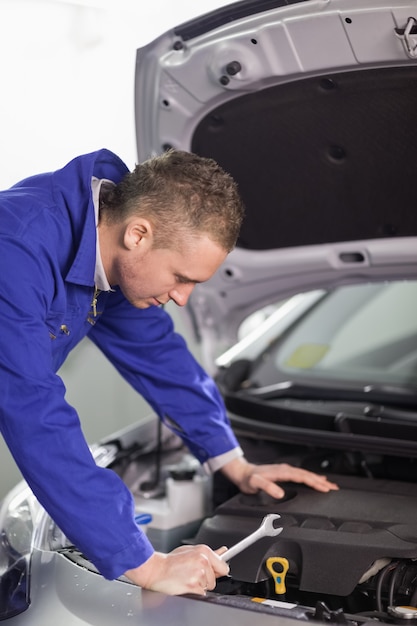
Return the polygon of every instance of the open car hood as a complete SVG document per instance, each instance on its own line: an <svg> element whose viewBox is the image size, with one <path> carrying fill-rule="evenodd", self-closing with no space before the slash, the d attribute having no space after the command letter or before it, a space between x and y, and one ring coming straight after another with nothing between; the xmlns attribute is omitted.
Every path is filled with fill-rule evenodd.
<svg viewBox="0 0 417 626"><path fill-rule="evenodd" d="M352 282L416 276L417 262L417 215L415 198L417 127L417 2L413 0L275 0L236 2L171 30L138 51L136 70L136 121L138 154L140 161L171 147L187 150L216 159L237 181L247 210L238 245L211 280L196 287L186 308L199 337L212 345L230 345L236 338L237 325L252 311L294 293Z"/></svg>

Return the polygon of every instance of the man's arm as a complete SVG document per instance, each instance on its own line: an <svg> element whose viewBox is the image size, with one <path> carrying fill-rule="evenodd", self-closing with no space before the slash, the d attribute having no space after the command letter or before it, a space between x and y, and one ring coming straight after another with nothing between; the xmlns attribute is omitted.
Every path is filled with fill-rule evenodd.
<svg viewBox="0 0 417 626"><path fill-rule="evenodd" d="M151 544L135 523L132 495L119 477L110 470L97 467L83 435L77 413L65 400L65 386L53 369L52 344L62 339L49 335L48 315L56 310L49 305L57 288L45 256L30 248L24 237L0 235L0 241L3 255L0 276L0 371L1 384L0 405L0 430L22 474L41 504L65 534L96 566L107 579L116 578L129 568L146 561L154 551Z"/></svg>
<svg viewBox="0 0 417 626"><path fill-rule="evenodd" d="M151 405L164 420L182 439L196 457L211 472L221 469L226 476L244 492L255 493L260 489L277 498L283 497L283 490L274 483L281 481L292 481L306 484L319 491L325 492L338 488L324 476L285 464L276 464L255 466L244 459L226 413L223 401L213 379L208 376L190 353L183 339L175 333L171 319L166 312L157 307L139 310L128 304L119 292L110 296L103 315L90 334L92 338L124 376Z"/></svg>

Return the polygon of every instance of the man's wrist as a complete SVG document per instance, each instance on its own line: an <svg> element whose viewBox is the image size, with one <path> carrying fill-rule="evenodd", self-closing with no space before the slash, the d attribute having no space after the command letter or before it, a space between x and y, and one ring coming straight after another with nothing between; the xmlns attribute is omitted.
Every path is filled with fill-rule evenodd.
<svg viewBox="0 0 417 626"><path fill-rule="evenodd" d="M248 482L249 478L253 471L254 465L246 460L244 456L239 456L241 457L235 458L223 466L221 470L223 474L237 486L240 488L244 487Z"/></svg>
<svg viewBox="0 0 417 626"><path fill-rule="evenodd" d="M166 555L158 552L154 552L149 559L137 567L126 571L124 575L135 584L141 587L151 589L154 579L158 579L158 572L159 568L163 567L163 561Z"/></svg>
<svg viewBox="0 0 417 626"><path fill-rule="evenodd" d="M243 452L240 446L232 449L227 452L212 458L202 465L208 474L212 474L221 469L227 464L231 461L236 458L243 457Z"/></svg>

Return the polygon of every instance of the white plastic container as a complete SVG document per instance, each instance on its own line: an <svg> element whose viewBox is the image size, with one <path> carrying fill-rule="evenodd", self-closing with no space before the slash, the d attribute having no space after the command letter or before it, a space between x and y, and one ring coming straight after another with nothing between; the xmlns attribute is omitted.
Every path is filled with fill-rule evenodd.
<svg viewBox="0 0 417 626"><path fill-rule="evenodd" d="M194 473L172 472L171 476L166 481L166 494L162 497L149 499L139 496L135 497L135 505L136 514L147 513L151 515L152 519L147 526L147 535L156 550L167 552L171 550L192 538L197 531L202 521L208 513L211 478Z"/></svg>
<svg viewBox="0 0 417 626"><path fill-rule="evenodd" d="M186 480L169 477L166 482L168 506L174 519L180 524L188 523L197 519L202 519L205 515L205 486L203 477L196 475L190 480Z"/></svg>

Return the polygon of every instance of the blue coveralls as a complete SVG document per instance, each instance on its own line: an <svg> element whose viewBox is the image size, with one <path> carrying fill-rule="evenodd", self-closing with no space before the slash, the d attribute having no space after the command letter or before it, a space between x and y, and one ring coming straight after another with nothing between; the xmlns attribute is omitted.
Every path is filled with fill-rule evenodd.
<svg viewBox="0 0 417 626"><path fill-rule="evenodd" d="M124 162L106 149L74 159L62 169L26 179L0 194L0 428L20 470L39 501L67 536L96 566L106 578L112 579L147 560L154 550L134 521L132 495L114 472L96 466L83 435L77 413L66 401L64 384L56 373L73 347L86 335L100 348L126 380L144 397L162 419L169 417L180 427L178 433L201 463L239 446L229 424L221 398L215 385L190 354L183 339L174 332L171 318L159 307L137 310L127 302L119 290L100 294L97 307L100 312L94 326L86 320L91 314L96 253L96 228L91 189L92 176L118 181L128 172Z"/></svg>

